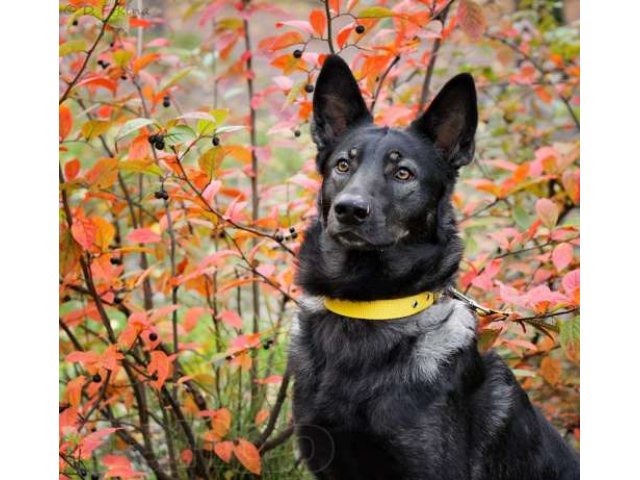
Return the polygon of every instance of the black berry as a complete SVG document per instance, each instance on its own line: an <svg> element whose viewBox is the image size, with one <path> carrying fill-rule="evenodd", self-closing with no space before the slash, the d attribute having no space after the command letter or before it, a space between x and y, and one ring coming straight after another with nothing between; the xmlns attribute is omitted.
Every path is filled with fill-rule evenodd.
<svg viewBox="0 0 640 480"><path fill-rule="evenodd" d="M105 69L109 67L110 65L111 64L107 62L103 62L102 65L103 69Z"/></svg>
<svg viewBox="0 0 640 480"><path fill-rule="evenodd" d="M154 332L153 332L149 334L149 340L152 341L152 342L157 340L158 339L158 335Z"/></svg>
<svg viewBox="0 0 640 480"><path fill-rule="evenodd" d="M302 51L298 49L295 49L293 53L294 58L296 58L298 59L302 57Z"/></svg>
<svg viewBox="0 0 640 480"><path fill-rule="evenodd" d="M305 87L305 91L308 93L312 93L314 90L314 86L311 84L306 84Z"/></svg>
<svg viewBox="0 0 640 480"><path fill-rule="evenodd" d="M116 296L114 299L114 303L116 304L120 304L122 303L122 299L121 298Z"/></svg>
<svg viewBox="0 0 640 480"><path fill-rule="evenodd" d="M161 138L159 138L155 143L154 145L157 150L163 150L165 147L165 143L163 139Z"/></svg>
<svg viewBox="0 0 640 480"><path fill-rule="evenodd" d="M153 134L148 137L149 144L155 144L158 140L159 136L157 134Z"/></svg>
<svg viewBox="0 0 640 480"><path fill-rule="evenodd" d="M72 25L75 26L79 25L78 24L78 20L76 19L72 21Z"/></svg>
<svg viewBox="0 0 640 480"><path fill-rule="evenodd" d="M91 480L99 480L99 475L97 473L93 473L91 476Z"/></svg>
<svg viewBox="0 0 640 480"><path fill-rule="evenodd" d="M104 68L104 64L103 60L99 59L97 62L98 65Z"/></svg>
<svg viewBox="0 0 640 480"><path fill-rule="evenodd" d="M164 200L168 200L169 198L168 192L164 191L162 193L162 199Z"/></svg>
<svg viewBox="0 0 640 480"><path fill-rule="evenodd" d="M294 136L296 137L300 137L301 134L300 130L295 130L294 132Z"/></svg>
<svg viewBox="0 0 640 480"><path fill-rule="evenodd" d="M157 199L163 199L164 197L163 193L165 192L163 190L159 190L155 192L154 193L154 197Z"/></svg>
<svg viewBox="0 0 640 480"><path fill-rule="evenodd" d="M113 265L118 265L122 264L122 260L120 258L116 257L111 257L110 259L110 263Z"/></svg>
<svg viewBox="0 0 640 480"><path fill-rule="evenodd" d="M360 34L364 33L365 29L366 28L362 25L357 25L355 29L356 33Z"/></svg>
<svg viewBox="0 0 640 480"><path fill-rule="evenodd" d="M170 105L170 98L169 96L165 96L163 99L163 107L168 108Z"/></svg>
<svg viewBox="0 0 640 480"><path fill-rule="evenodd" d="M101 376L99 374L95 374L94 376L93 374L92 381L95 383L100 383L102 380Z"/></svg>
<svg viewBox="0 0 640 480"><path fill-rule="evenodd" d="M225 357L225 360L229 361L233 359L233 356L231 355L229 355Z"/></svg>
<svg viewBox="0 0 640 480"><path fill-rule="evenodd" d="M122 75L121 78L121 80L127 80L127 76L126 75Z"/></svg>
<svg viewBox="0 0 640 480"><path fill-rule="evenodd" d="M270 339L266 341L262 344L263 349L268 350L271 346L273 344L273 340L271 339Z"/></svg>
<svg viewBox="0 0 640 480"><path fill-rule="evenodd" d="M295 226L294 228L293 226L289 228L289 232L292 233L296 232L295 231Z"/></svg>
<svg viewBox="0 0 640 480"><path fill-rule="evenodd" d="M86 477L87 473L87 472L84 468L80 468L78 471L79 475L83 478Z"/></svg>
<svg viewBox="0 0 640 480"><path fill-rule="evenodd" d="M298 237L298 233L294 231L293 233L292 231L291 237L292 239L296 239Z"/></svg>
<svg viewBox="0 0 640 480"><path fill-rule="evenodd" d="M275 234L274 237L277 242L282 242L284 238L282 234L278 232L278 233Z"/></svg>
<svg viewBox="0 0 640 480"><path fill-rule="evenodd" d="M219 146L220 144L220 140L218 136L213 136L212 140L212 144L215 146Z"/></svg>

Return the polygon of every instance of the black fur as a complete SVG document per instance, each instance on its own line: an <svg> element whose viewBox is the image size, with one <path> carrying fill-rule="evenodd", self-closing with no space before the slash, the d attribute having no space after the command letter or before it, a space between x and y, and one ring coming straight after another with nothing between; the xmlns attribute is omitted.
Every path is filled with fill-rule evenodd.
<svg viewBox="0 0 640 480"><path fill-rule="evenodd" d="M329 56L326 60L315 89L312 133L318 148L317 166L324 178L319 200L319 216L306 232L299 258L298 282L307 295L292 334L290 365L295 378L293 406L296 430L304 459L317 478L341 480L372 479L574 480L580 477L577 456L531 403L506 365L496 354L479 355L476 344L474 316L460 303L444 296L435 305L418 315L390 321L372 321L348 319L325 310L319 296L358 300L393 298L428 290L441 291L452 285L463 253L450 200L459 168L472 160L477 119L475 88L470 75L458 75L443 88L426 113L404 131L375 127L348 66L337 56Z"/></svg>

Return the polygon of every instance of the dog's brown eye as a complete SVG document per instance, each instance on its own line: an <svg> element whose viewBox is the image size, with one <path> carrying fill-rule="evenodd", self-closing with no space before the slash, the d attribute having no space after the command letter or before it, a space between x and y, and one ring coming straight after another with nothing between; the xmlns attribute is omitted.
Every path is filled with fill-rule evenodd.
<svg viewBox="0 0 640 480"><path fill-rule="evenodd" d="M413 176L413 175L408 169L404 168L399 168L394 175L396 179L403 181L410 180Z"/></svg>
<svg viewBox="0 0 640 480"><path fill-rule="evenodd" d="M347 173L349 170L349 164L346 160L342 159L337 162L335 169L340 173Z"/></svg>

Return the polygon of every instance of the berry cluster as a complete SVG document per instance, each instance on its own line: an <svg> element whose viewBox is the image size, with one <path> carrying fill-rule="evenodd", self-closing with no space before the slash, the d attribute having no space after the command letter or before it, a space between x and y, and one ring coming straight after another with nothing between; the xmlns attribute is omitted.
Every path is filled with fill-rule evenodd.
<svg viewBox="0 0 640 480"><path fill-rule="evenodd" d="M278 232L274 235L274 239L278 242L282 242L289 239L294 240L298 237L298 233L295 228L296 227L290 227L289 229L289 233L284 235L280 232Z"/></svg>
<svg viewBox="0 0 640 480"><path fill-rule="evenodd" d="M155 192L154 193L154 197L157 199L168 200L169 196L167 192L162 188L161 189Z"/></svg>
<svg viewBox="0 0 640 480"><path fill-rule="evenodd" d="M165 148L165 144L163 135L159 134L153 134L148 137L148 140L150 144L154 146L157 150L162 150Z"/></svg>

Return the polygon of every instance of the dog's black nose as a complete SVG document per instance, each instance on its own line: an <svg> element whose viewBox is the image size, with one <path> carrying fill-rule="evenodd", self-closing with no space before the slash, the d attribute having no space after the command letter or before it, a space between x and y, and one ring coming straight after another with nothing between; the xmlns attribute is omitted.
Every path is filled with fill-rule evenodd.
<svg viewBox="0 0 640 480"><path fill-rule="evenodd" d="M370 204L360 196L346 194L339 197L334 205L334 210L338 221L344 224L354 225L363 223L369 215L370 211Z"/></svg>

